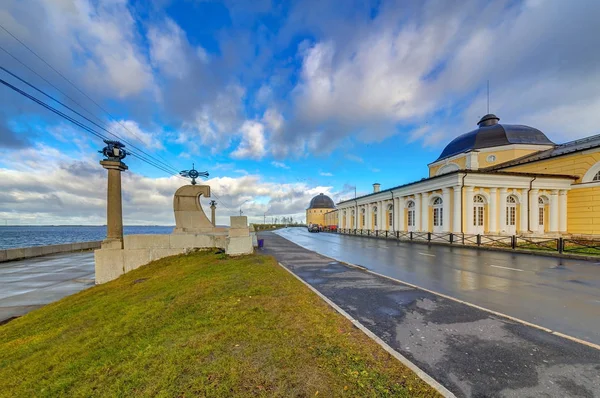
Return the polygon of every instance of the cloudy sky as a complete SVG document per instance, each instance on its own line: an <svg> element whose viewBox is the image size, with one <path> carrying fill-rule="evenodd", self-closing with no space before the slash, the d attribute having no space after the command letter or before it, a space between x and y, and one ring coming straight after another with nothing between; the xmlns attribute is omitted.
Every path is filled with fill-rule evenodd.
<svg viewBox="0 0 600 398"><path fill-rule="evenodd" d="M599 133L596 120L600 105L600 2L592 0L422 1L248 1L4 0L0 6L0 78L102 133L109 131L176 170L189 169L192 163L211 174L207 181L216 195L220 224L241 209L254 221L283 215L302 219L310 197L322 192L339 199L370 191L373 181L385 188L426 177L427 163L434 161L449 140L476 127L477 119L486 113L486 81L491 81L490 109L506 123L527 124L543 130L555 143ZM104 224L106 173L99 165L101 140L3 85L0 98L0 222L11 224ZM173 224L172 193L185 182L134 157L126 158L130 170L123 175L125 224ZM34 90L7 72L11 72L86 116L105 131Z"/></svg>

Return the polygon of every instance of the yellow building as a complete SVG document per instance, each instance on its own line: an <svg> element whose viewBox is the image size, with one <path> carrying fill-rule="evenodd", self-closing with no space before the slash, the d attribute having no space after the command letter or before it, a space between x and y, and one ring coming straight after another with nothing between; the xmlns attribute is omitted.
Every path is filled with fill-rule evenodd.
<svg viewBox="0 0 600 398"><path fill-rule="evenodd" d="M539 130L528 126L499 124L499 117L489 114L480 119L477 129L456 138L447 145L437 160L429 164L429 178L384 190L379 190L379 184L374 184L374 193L338 203L338 227L344 229L362 229L395 231L448 232L474 234L548 236L571 235L600 235L600 135L556 145Z"/></svg>
<svg viewBox="0 0 600 398"><path fill-rule="evenodd" d="M325 219L325 214L335 209L335 205L332 199L326 195L322 194L313 197L306 211L306 221L307 225L316 224L322 226L327 226Z"/></svg>

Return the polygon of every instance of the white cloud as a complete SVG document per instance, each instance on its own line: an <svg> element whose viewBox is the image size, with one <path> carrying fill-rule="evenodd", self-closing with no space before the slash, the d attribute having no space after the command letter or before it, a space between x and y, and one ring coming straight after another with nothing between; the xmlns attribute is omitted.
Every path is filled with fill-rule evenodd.
<svg viewBox="0 0 600 398"><path fill-rule="evenodd" d="M346 154L345 157L348 161L349 160L353 162L360 163L364 163L364 160L359 156L351 154Z"/></svg>
<svg viewBox="0 0 600 398"><path fill-rule="evenodd" d="M332 177L333 175L332 173L328 172L319 172L319 175L327 177Z"/></svg>
<svg viewBox="0 0 600 398"><path fill-rule="evenodd" d="M272 160L271 165L277 168L290 169L290 167L284 163L282 162L277 161L273 161Z"/></svg>
<svg viewBox="0 0 600 398"><path fill-rule="evenodd" d="M111 121L107 129L120 137L125 138L127 141L132 142L139 148L141 142L141 146L152 149L165 149L159 138L159 133L153 133L142 130L136 121L129 120Z"/></svg>
<svg viewBox="0 0 600 398"><path fill-rule="evenodd" d="M148 32L148 37L150 44L150 57L154 66L160 69L161 72L170 77L183 78L189 73L189 65L187 40L183 31L173 20L167 19L162 29L156 26L151 26Z"/></svg>
<svg viewBox="0 0 600 398"><path fill-rule="evenodd" d="M258 160L262 159L265 155L267 151L266 146L266 142L263 124L255 121L245 121L241 128L242 139L237 149L231 153L232 158L242 159L246 158Z"/></svg>

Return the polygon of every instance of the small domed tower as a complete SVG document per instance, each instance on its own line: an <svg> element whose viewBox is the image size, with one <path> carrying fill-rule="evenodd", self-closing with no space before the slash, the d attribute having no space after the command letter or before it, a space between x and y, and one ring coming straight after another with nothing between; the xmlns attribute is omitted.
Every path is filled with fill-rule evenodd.
<svg viewBox="0 0 600 398"><path fill-rule="evenodd" d="M332 199L328 196L321 193L314 197L313 197L306 211L306 221L307 225L313 224L317 224L323 226L325 225L325 214L331 211L336 209L335 205Z"/></svg>

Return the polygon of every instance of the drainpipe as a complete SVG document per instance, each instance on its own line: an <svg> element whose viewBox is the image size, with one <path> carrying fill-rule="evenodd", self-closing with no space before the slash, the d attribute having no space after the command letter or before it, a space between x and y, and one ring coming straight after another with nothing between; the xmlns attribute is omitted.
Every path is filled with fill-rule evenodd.
<svg viewBox="0 0 600 398"><path fill-rule="evenodd" d="M533 178L530 182L528 191L527 192L527 198L526 198L528 206L527 223L528 227L527 229L529 233L532 233L531 226L531 220L530 222L531 216L531 206L532 208L529 198L530 200L530 192L532 189L532 185L534 181L535 181L537 177L533 177Z"/></svg>
<svg viewBox="0 0 600 398"><path fill-rule="evenodd" d="M467 173L466 173L462 176L461 189L461 233L464 233L463 220L464 222L464 213L463 215L464 210L463 209L464 205L464 201L463 197L464 193L464 182L467 175Z"/></svg>

